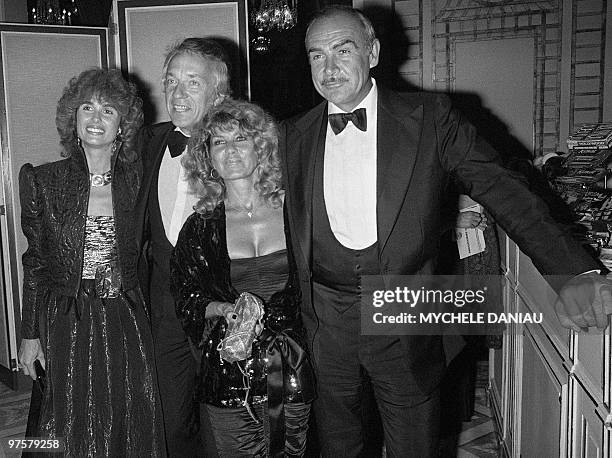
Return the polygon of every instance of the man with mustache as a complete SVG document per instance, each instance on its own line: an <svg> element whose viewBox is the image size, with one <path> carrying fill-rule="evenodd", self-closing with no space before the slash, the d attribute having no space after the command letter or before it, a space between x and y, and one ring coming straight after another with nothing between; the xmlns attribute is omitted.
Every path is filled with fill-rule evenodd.
<svg viewBox="0 0 612 458"><path fill-rule="evenodd" d="M612 301L609 283L595 271L600 265L553 222L543 201L532 195L524 185L500 165L498 154L475 134L475 129L451 108L447 96L417 93L398 94L378 85L368 72L378 64L380 45L369 20L357 10L333 5L315 15L307 29L305 42L314 85L325 101L304 115L285 123L281 139L286 179L288 216L303 294L302 314L316 371L318 394L314 409L323 456L357 457L364 452L363 400L366 387L371 387L381 416L387 453L391 457L438 457L439 383L445 366L440 336L399 335L362 335L360 310L361 278L365 275L431 275L434 271L440 232L440 212L447 177L451 174L468 190L471 197L486 207L543 273L572 277L561 291L557 311L563 325L577 329L593 326L605 328Z"/></svg>
<svg viewBox="0 0 612 458"><path fill-rule="evenodd" d="M173 47L165 57L163 84L167 111L171 121L143 128L141 149L143 157L144 175L136 211L138 232L137 239L141 253L139 261L139 278L149 307L168 452L173 457L203 456L197 432L198 423L196 405L193 401L196 361L175 311L175 305L169 286L169 259L183 224L192 211L198 197L189 193L181 162L181 157L193 128L202 120L212 106L229 94L228 58L224 49L214 40L202 38L187 38ZM205 438L206 456L214 455L214 440Z"/></svg>

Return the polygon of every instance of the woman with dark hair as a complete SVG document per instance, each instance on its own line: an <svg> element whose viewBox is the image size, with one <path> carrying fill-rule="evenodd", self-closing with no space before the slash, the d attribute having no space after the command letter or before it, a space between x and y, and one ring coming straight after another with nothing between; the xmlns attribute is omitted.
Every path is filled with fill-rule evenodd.
<svg viewBox="0 0 612 458"><path fill-rule="evenodd" d="M310 403L314 395L314 382L311 366L304 350L299 310L301 294L284 218L277 127L272 118L258 106L242 101L227 99L218 106L212 108L203 127L195 136L184 161L192 189L200 198L195 210L183 226L171 262L173 293L177 302L177 313L187 334L202 350L201 369L196 395L208 415L220 457L259 456L303 456L305 449ZM263 321L258 323L258 307L263 304Z"/></svg>
<svg viewBox="0 0 612 458"><path fill-rule="evenodd" d="M24 281L22 319L22 340L19 357L24 373L36 379L35 360L45 368L47 382L43 396L38 436L64 439L67 456L160 456L165 448L153 359L151 335L136 273L137 254L131 214L141 181L141 167L135 146L137 132L142 123L141 101L134 86L125 81L118 70L89 69L70 80L57 105L56 123L65 159L35 167L25 163L19 176L23 231L28 241L28 248L23 256Z"/></svg>

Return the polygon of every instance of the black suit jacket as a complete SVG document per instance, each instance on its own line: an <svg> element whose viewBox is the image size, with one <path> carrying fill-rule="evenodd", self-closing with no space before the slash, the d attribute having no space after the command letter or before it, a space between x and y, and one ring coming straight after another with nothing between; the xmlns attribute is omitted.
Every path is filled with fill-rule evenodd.
<svg viewBox="0 0 612 458"><path fill-rule="evenodd" d="M175 127L170 121L149 126L145 126L140 130L139 147L142 155L143 169L143 179L136 205L135 215L136 223L136 240L139 251L138 266L138 277L148 307L150 307L150 299L149 282L150 276L149 267L150 255L149 248L150 234L148 208L148 203L152 185L155 176L159 171L160 166L167 144L168 135Z"/></svg>
<svg viewBox="0 0 612 458"><path fill-rule="evenodd" d="M477 137L475 129L453 109L445 95L422 93L396 93L378 86L377 139L377 208L378 258L381 275L396 275L433 274L437 257L442 220L441 213L445 183L450 174L461 183L472 198L487 208L501 226L532 260L541 273L552 275L574 275L599 267L598 263L577 243L553 221L545 204L531 193L517 176L503 167L497 153L485 142ZM280 144L286 183L289 219L302 287L304 313L315 316L310 291L312 248L312 208L314 168L315 160L323 158L327 123L327 101L301 116L285 122L281 134ZM403 341L416 369L429 367L438 375L440 354L431 355L423 346L428 344L417 338L404 337Z"/></svg>

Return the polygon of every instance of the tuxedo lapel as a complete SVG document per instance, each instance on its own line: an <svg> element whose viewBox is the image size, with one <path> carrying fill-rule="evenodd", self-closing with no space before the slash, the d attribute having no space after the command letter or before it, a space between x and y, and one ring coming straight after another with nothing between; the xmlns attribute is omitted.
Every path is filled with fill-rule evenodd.
<svg viewBox="0 0 612 458"><path fill-rule="evenodd" d="M413 173L422 127L423 109L422 105L407 105L404 99L399 95L379 87L378 100L377 127L377 220L379 249L381 253L385 246L405 199L407 190Z"/></svg>
<svg viewBox="0 0 612 458"><path fill-rule="evenodd" d="M310 269L312 257L312 205L315 161L322 160L325 143L325 135L327 124L327 103L323 103L295 123L294 128L289 128L287 134L288 180L289 194L293 200L290 208L293 218L295 232L294 236L300 247L304 258Z"/></svg>
<svg viewBox="0 0 612 458"><path fill-rule="evenodd" d="M143 182L139 198L139 212L138 217L139 229L137 232L137 242L140 250L144 244L143 236L150 193L155 174L159 172L159 168L166 148L168 136L173 128L172 122L160 126L144 146L144 150L141 154L146 155Z"/></svg>

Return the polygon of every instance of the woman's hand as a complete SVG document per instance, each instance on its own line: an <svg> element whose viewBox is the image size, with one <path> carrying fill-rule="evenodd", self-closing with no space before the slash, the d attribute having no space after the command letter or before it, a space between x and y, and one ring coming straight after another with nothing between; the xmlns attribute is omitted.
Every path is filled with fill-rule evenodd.
<svg viewBox="0 0 612 458"><path fill-rule="evenodd" d="M233 303L225 302L220 302L214 301L209 303L206 310L205 318L212 318L217 316L221 316L225 317L228 322L236 319L236 314L234 313L234 309L235 305Z"/></svg>
<svg viewBox="0 0 612 458"><path fill-rule="evenodd" d="M36 380L37 376L34 366L35 360L39 360L43 368L45 368L45 358L40 341L37 337L36 339L22 339L19 352L18 359L25 375L29 375L34 380Z"/></svg>
<svg viewBox="0 0 612 458"><path fill-rule="evenodd" d="M477 212L469 211L465 211L458 214L455 226L458 228L475 228L483 230L487 227L487 220L485 215Z"/></svg>
<svg viewBox="0 0 612 458"><path fill-rule="evenodd" d="M212 302L207 306L205 318L211 318L217 316L222 316L226 319L228 323L234 322L237 318L235 311L234 313L235 304L227 302ZM258 322L255 326L255 332L258 336L263 330L264 325Z"/></svg>

